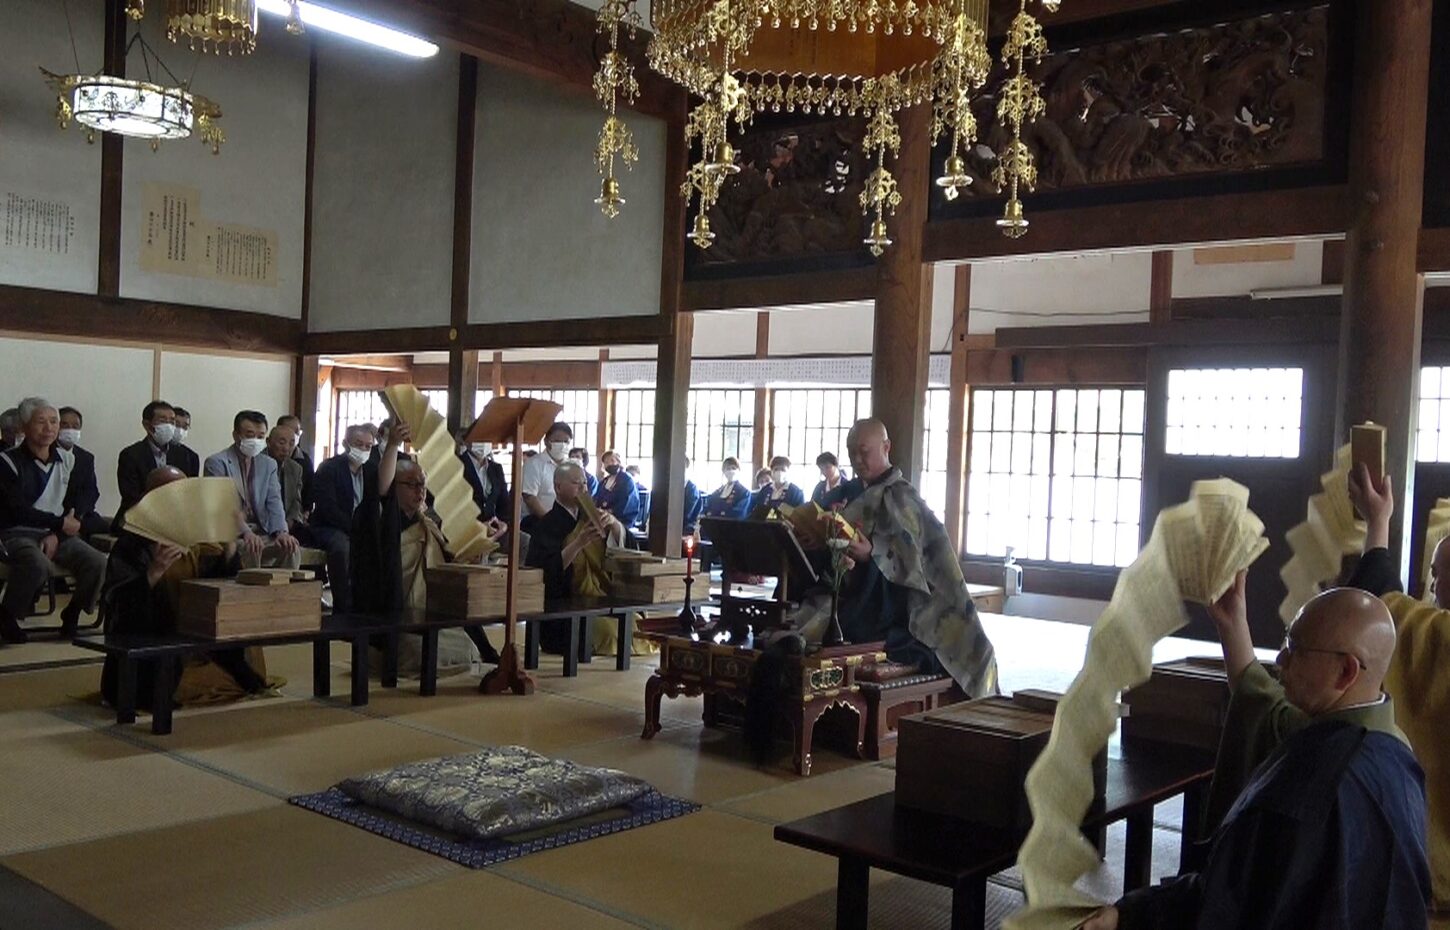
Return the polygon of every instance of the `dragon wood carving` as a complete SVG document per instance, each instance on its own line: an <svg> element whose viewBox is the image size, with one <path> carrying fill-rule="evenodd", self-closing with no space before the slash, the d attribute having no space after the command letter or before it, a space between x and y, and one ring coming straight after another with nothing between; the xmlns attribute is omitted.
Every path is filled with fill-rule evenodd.
<svg viewBox="0 0 1450 930"><path fill-rule="evenodd" d="M1040 160L1040 191L1213 173L1240 172L1319 161L1325 157L1324 114L1329 51L1327 6L1264 15L1214 26L1093 45L1051 55L1039 65L1034 76L1042 84L1047 113L1023 132ZM968 161L974 181L965 196L983 199L999 194L990 176L1005 139L996 127ZM979 103L981 125L991 125L996 94L984 94Z"/></svg>

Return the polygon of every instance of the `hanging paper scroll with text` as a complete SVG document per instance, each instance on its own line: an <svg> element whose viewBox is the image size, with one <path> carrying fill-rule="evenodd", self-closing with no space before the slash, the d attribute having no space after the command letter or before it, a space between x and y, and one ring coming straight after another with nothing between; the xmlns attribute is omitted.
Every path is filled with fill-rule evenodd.
<svg viewBox="0 0 1450 930"><path fill-rule="evenodd" d="M1029 904L1004 922L1007 930L1072 930L1102 905L1074 887L1075 881L1099 865L1098 853L1082 834L1081 825L1093 799L1092 759L1107 743L1117 723L1116 703L1119 692L1149 678L1153 644L1185 624L1183 600L1209 605L1227 592L1237 575L1268 548L1261 521L1248 509L1248 489L1226 479L1194 483L1188 502L1161 511L1149 540L1135 561L1121 573L1110 603L1091 630L1083 666L1058 706L1048 744L1030 771L1025 785L1034 820L1018 857Z"/></svg>
<svg viewBox="0 0 1450 930"><path fill-rule="evenodd" d="M1363 522L1357 522L1348 491L1348 478L1352 463L1351 446L1347 444L1336 452L1334 468L1320 477L1322 492L1311 497L1308 502L1306 520L1288 531L1286 538L1291 550L1291 557L1279 572L1288 592L1279 609L1280 617L1286 626L1293 621L1300 608L1340 575L1343 557L1359 552L1363 546L1365 529Z"/></svg>

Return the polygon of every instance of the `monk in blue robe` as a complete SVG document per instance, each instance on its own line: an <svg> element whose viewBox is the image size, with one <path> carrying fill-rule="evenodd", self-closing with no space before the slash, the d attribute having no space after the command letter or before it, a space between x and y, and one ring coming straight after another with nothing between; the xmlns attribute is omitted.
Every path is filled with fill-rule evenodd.
<svg viewBox="0 0 1450 930"><path fill-rule="evenodd" d="M1430 881L1426 842L1426 799L1423 773L1394 717L1394 705L1381 689L1395 649L1395 627L1386 605L1366 592L1345 587L1325 592L1308 602L1292 625L1279 656L1280 682L1254 657L1245 607L1245 574L1241 572L1234 587L1210 610L1222 640L1233 693L1214 789L1238 775L1240 762L1271 746L1265 759L1255 767L1216 830L1204 869L1129 894L1083 923L1084 930L1362 930L1418 930L1427 927Z"/></svg>

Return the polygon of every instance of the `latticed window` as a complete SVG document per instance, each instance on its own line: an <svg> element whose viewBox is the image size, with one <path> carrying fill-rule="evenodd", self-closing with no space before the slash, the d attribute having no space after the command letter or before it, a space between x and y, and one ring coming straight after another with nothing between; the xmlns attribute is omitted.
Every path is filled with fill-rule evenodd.
<svg viewBox="0 0 1450 930"><path fill-rule="evenodd" d="M972 399L966 552L980 556L1004 556L1008 546L1025 559L1108 566L1126 566L1138 553L1143 461L1144 393L1141 389L1051 389L976 390Z"/></svg>
<svg viewBox="0 0 1450 930"><path fill-rule="evenodd" d="M771 442L766 458L783 455L793 461L794 481L809 493L817 481L814 462L823 451L835 454L843 467L848 467L847 436L855 421L871 414L871 393L869 389L837 388L833 389L783 389L772 392Z"/></svg>
<svg viewBox="0 0 1450 930"><path fill-rule="evenodd" d="M366 389L344 389L336 392L336 402L334 422L334 448L341 448L344 444L347 427L371 422L375 427L388 417L388 413L376 390Z"/></svg>
<svg viewBox="0 0 1450 930"><path fill-rule="evenodd" d="M509 396L549 400L561 404L563 408L557 419L569 424L573 431L574 437L573 445L589 450L590 456L590 469L594 468L596 458L599 452L599 391L578 389L561 390L539 389L509 389Z"/></svg>
<svg viewBox="0 0 1450 930"><path fill-rule="evenodd" d="M691 389L688 396L686 435L686 454L691 459L690 476L705 494L719 485L721 461L727 457L736 457L741 463L741 481L749 487L756 466L753 460L755 394L754 390L717 389Z"/></svg>
<svg viewBox="0 0 1450 930"><path fill-rule="evenodd" d="M949 435L948 430L948 410L951 392L946 389L932 389L927 391L925 413L922 464L919 491L923 499L940 519L945 512L947 489Z"/></svg>
<svg viewBox="0 0 1450 930"><path fill-rule="evenodd" d="M1173 369L1168 373L1165 448L1168 455L1265 458L1295 458L1299 457L1303 393L1303 368L1219 368L1215 369Z"/></svg>
<svg viewBox="0 0 1450 930"><path fill-rule="evenodd" d="M654 486L653 453L655 405L655 391L651 389L625 389L614 392L613 412L614 418L614 449L623 457L625 465L638 465L647 487Z"/></svg>
<svg viewBox="0 0 1450 930"><path fill-rule="evenodd" d="M1418 462L1435 463L1450 462L1450 367L1425 367L1421 369L1416 456Z"/></svg>

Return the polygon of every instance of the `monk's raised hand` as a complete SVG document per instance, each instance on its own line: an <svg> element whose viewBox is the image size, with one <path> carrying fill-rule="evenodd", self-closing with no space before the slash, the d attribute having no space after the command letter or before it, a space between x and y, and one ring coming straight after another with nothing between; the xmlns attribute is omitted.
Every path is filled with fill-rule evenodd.
<svg viewBox="0 0 1450 930"><path fill-rule="evenodd" d="M1222 635L1224 631L1247 626L1246 591L1247 569L1237 572L1233 585L1216 601L1207 607L1207 611Z"/></svg>
<svg viewBox="0 0 1450 930"><path fill-rule="evenodd" d="M1385 474L1377 480L1370 474L1367 466L1361 463L1352 470L1348 478L1349 496L1356 510L1371 527L1383 524L1387 526L1394 509L1394 498L1391 475Z"/></svg>

